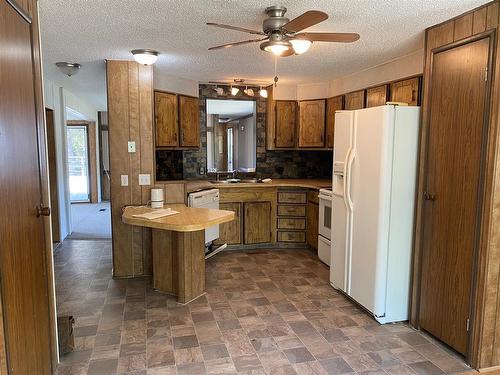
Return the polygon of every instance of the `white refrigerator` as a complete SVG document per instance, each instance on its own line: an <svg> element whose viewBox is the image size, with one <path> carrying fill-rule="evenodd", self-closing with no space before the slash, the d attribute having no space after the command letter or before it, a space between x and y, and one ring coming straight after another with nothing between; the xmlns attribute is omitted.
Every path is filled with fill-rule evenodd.
<svg viewBox="0 0 500 375"><path fill-rule="evenodd" d="M333 168L332 226L330 280L333 287L345 293L373 314L376 320L382 324L407 320L408 312L411 262L417 165L417 155L420 115L420 107L386 105L353 111L338 111L335 115L335 128Z"/></svg>

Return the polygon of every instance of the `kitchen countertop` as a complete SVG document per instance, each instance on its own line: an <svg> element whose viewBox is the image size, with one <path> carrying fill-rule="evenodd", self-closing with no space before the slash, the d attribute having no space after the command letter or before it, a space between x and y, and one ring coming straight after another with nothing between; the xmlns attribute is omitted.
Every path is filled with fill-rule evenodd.
<svg viewBox="0 0 500 375"><path fill-rule="evenodd" d="M333 182L329 179L272 179L272 181L267 183L241 182L237 183L218 182L211 182L207 180L191 181L187 181L185 184L187 193L193 192L206 189L213 188L223 189L228 188L254 188L277 187L290 187L314 189L327 188L331 188Z"/></svg>
<svg viewBox="0 0 500 375"><path fill-rule="evenodd" d="M132 215L150 212L155 209L140 206L136 207L132 206L126 207L122 215L122 221L126 224L165 230L180 232L191 232L205 229L216 224L220 224L234 220L235 216L234 212L224 210L201 208L195 208L187 207L183 204L165 204L165 208L170 208L175 211L179 211L179 214L173 215L151 220L133 217Z"/></svg>

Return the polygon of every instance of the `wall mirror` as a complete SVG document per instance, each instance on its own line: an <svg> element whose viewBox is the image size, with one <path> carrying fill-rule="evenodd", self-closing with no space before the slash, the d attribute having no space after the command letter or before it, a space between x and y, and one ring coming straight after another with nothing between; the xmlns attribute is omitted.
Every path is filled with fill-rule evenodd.
<svg viewBox="0 0 500 375"><path fill-rule="evenodd" d="M256 164L256 102L252 100L229 100L207 99L206 105L207 117L207 169L209 173L222 172L255 172Z"/></svg>

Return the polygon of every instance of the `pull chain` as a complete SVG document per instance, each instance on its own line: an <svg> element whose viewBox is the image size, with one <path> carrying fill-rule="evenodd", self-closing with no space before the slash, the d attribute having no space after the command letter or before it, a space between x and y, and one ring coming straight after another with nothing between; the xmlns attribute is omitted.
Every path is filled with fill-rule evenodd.
<svg viewBox="0 0 500 375"><path fill-rule="evenodd" d="M275 73L274 82L274 87L277 87L278 79L277 64L278 66L278 56L275 56L274 73Z"/></svg>

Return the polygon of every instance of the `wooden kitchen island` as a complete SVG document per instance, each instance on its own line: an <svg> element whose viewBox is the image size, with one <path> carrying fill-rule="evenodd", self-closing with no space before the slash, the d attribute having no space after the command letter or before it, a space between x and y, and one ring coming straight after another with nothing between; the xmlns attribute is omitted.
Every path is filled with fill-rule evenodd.
<svg viewBox="0 0 500 375"><path fill-rule="evenodd" d="M165 206L180 213L152 220L134 217L132 215L145 213L154 210L150 208L129 206L125 208L122 215L122 221L126 224L152 228L153 260L153 286L157 291L175 295L179 303L185 304L197 298L205 293L205 242L204 230L211 226L232 221L235 217L234 212L230 211L212 209L187 207L183 204L169 204Z"/></svg>

